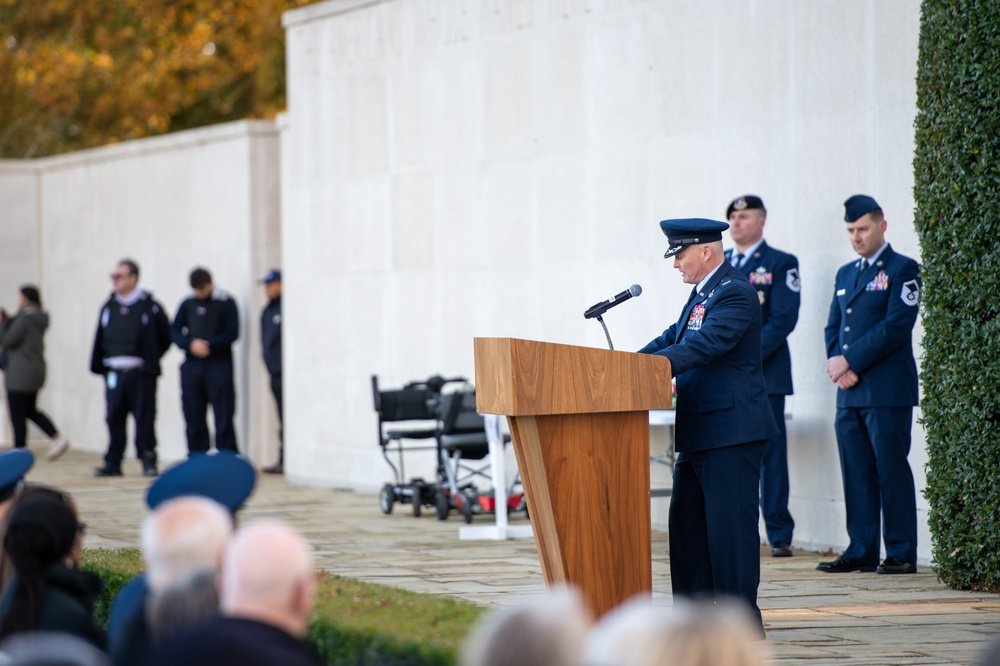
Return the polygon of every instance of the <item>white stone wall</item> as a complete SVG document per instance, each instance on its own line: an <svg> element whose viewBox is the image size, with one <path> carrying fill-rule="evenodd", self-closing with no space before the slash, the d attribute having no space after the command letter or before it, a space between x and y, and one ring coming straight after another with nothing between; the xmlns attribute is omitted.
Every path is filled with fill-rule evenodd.
<svg viewBox="0 0 1000 666"><path fill-rule="evenodd" d="M823 336L835 270L854 258L844 233L842 201L855 192L871 193L884 205L894 248L917 257L911 188L919 3L912 0L842 0L837 2L684 0L333 0L286 13L290 105L283 130L283 244L286 269L288 466L294 479L372 489L391 476L377 451L368 375L378 372L387 386L436 373L473 375L473 336L512 336L600 347L606 344L599 326L580 317L586 307L637 282L645 293L606 317L617 348L637 349L673 321L690 290L662 257L665 243L656 223L664 217L722 216L729 200L748 191L762 196L770 210L766 236L772 244L800 256L804 307L791 341L797 394L788 401L795 544L818 549L846 546L840 472L833 432L834 388L826 378ZM923 434L915 425L911 464L922 488L924 456ZM924 499L919 496L922 562L931 556Z"/></svg>
<svg viewBox="0 0 1000 666"><path fill-rule="evenodd" d="M260 359L259 314L266 300L256 281L271 266L280 264L279 144L277 131L271 122L240 122L44 159L0 162L0 303L15 310L17 285L37 281L52 322L46 338L49 377L40 403L77 448L103 452L107 446L102 379L89 373L91 348L99 310L111 290L109 275L121 257L132 257L141 265L140 285L154 293L173 318L180 302L189 294L188 273L199 264L211 270L215 284L234 295L241 315L241 337L236 346L237 433L241 449L263 465L273 461L277 445L277 423L266 374ZM183 354L173 347L163 359L157 406L157 430L161 461L174 461L187 454L178 373ZM125 474L138 474L138 463L126 462ZM127 456L134 459L131 437ZM33 438L42 439L41 432L31 430Z"/></svg>

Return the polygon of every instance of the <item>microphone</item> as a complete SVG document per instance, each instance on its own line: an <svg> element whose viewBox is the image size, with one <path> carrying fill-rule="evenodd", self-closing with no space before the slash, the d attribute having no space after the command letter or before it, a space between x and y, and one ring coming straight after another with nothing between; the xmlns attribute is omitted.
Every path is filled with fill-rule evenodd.
<svg viewBox="0 0 1000 666"><path fill-rule="evenodd" d="M632 284L628 289L612 297L611 299L600 302L592 306L585 311L584 316L587 319L598 317L611 308L633 297L639 296L642 292L641 286L637 284Z"/></svg>

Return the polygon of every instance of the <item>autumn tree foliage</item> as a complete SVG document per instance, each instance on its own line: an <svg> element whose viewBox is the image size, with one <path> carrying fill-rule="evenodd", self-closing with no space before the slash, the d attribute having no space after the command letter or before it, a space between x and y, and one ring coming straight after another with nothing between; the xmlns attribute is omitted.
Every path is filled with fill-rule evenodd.
<svg viewBox="0 0 1000 666"><path fill-rule="evenodd" d="M36 157L242 118L269 118L284 107L284 36L281 24L281 12L316 0L0 0L0 157Z"/></svg>

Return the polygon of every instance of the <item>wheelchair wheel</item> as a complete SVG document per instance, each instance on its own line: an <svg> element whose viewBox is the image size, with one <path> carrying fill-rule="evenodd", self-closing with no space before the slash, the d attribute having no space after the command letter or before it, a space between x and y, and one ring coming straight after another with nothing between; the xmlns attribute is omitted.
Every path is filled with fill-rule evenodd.
<svg viewBox="0 0 1000 666"><path fill-rule="evenodd" d="M462 499L464 500L462 505L461 510L464 520L466 524L471 524L473 517L473 511L472 502L467 496Z"/></svg>
<svg viewBox="0 0 1000 666"><path fill-rule="evenodd" d="M387 483L382 488L379 495L379 504L382 512L387 515L392 513L393 508L395 501L395 494L392 484Z"/></svg>
<svg viewBox="0 0 1000 666"><path fill-rule="evenodd" d="M435 496L435 510L438 519L442 521L447 520L450 512L450 508L449 497L442 491L438 491Z"/></svg>
<svg viewBox="0 0 1000 666"><path fill-rule="evenodd" d="M421 515L421 499L419 489L418 489L411 498L412 506L412 512L414 517L419 518Z"/></svg>

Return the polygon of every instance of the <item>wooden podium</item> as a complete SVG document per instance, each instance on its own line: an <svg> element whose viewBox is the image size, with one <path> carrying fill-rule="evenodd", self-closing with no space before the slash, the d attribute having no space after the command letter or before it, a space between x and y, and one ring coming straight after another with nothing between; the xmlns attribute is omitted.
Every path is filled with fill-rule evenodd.
<svg viewBox="0 0 1000 666"><path fill-rule="evenodd" d="M474 339L477 411L507 416L546 584L571 583L581 588L596 618L637 593L651 593L651 541L649 432L648 410L671 408L671 373L669 361L663 357L509 338L478 338Z"/></svg>

